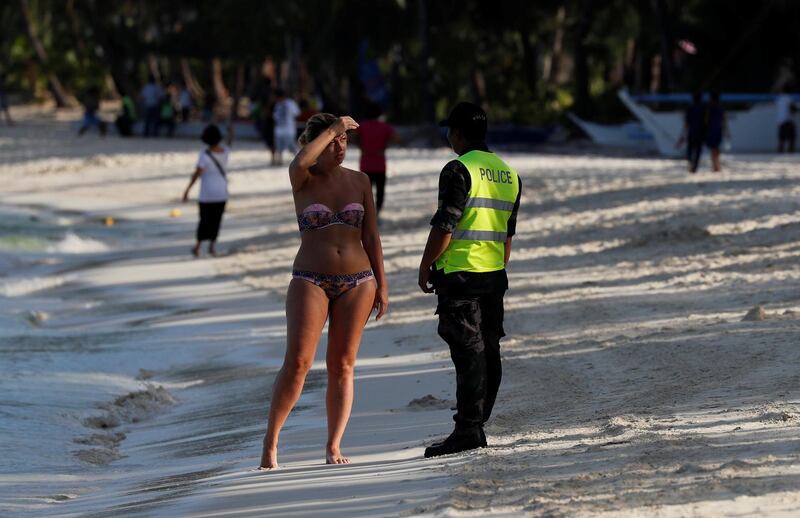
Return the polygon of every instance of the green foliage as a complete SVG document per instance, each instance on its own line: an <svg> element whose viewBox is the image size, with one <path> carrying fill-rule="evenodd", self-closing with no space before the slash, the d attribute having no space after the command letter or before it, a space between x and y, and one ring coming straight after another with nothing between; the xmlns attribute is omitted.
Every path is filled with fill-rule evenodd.
<svg viewBox="0 0 800 518"><path fill-rule="evenodd" d="M139 87L149 71L149 56L155 57L166 79L180 78L179 60L187 59L200 84L209 85L211 59L221 59L225 80L230 82L238 65L247 65L249 83L256 81L254 69L268 56L278 63L292 57L303 62L326 100L344 110L359 110L363 103L357 77L359 44L368 42L368 56L379 61L391 93L390 116L397 122L420 122L429 117L426 106L433 107L432 116L443 117L454 102L465 99L483 103L493 120L537 125L559 119L565 110L576 109L597 120L616 121L625 115L614 94L621 85L642 92L651 89L686 91L701 87L740 91L772 90L782 76L800 79L800 2L785 0L754 2L722 0L493 0L308 0L301 2L250 0L173 0L26 0L34 26L47 53L47 63L38 63L19 11L18 0L0 2L0 52L9 59L2 66L10 89L32 93L44 91L45 72L56 74L71 93L78 95L92 86L103 86L110 75L120 91ZM698 48L695 56L678 49L677 40L689 40ZM660 71L654 77L653 62L667 48Z"/></svg>

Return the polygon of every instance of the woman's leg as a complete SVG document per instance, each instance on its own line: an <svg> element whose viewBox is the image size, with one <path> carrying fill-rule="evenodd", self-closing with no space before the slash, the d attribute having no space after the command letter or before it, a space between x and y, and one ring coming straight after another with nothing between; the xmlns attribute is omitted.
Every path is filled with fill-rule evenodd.
<svg viewBox="0 0 800 518"><path fill-rule="evenodd" d="M300 396L307 373L313 362L316 349L328 312L328 299L323 290L310 282L299 279L292 279L289 286L286 305L287 325L287 349L283 365L277 376L273 390L267 428L263 444L263 450L260 467L267 469L278 468L277 455L278 437L288 415Z"/></svg>
<svg viewBox="0 0 800 518"><path fill-rule="evenodd" d="M386 174L384 173L379 176L376 181L376 212L379 213L382 209L384 202L385 191L386 181Z"/></svg>
<svg viewBox="0 0 800 518"><path fill-rule="evenodd" d="M198 214L199 212L198 224L196 232L196 244L192 250L192 254L196 257L198 257L200 253L201 242L208 239L209 215L209 204L204 202L198 202Z"/></svg>
<svg viewBox="0 0 800 518"><path fill-rule="evenodd" d="M350 461L340 453L340 445L351 411L353 400L353 384L354 366L364 327L372 310L376 289L376 282L371 280L347 291L331 303L326 362L328 374L328 385L326 399L328 422L328 439L326 447L326 463L331 464L346 464Z"/></svg>
<svg viewBox="0 0 800 518"><path fill-rule="evenodd" d="M712 167L714 172L718 172L721 170L720 159L720 148L716 147L711 149Z"/></svg>
<svg viewBox="0 0 800 518"><path fill-rule="evenodd" d="M212 203L209 218L209 236L208 234L209 243L208 250L210 255L216 256L216 249L215 247L225 208L226 202Z"/></svg>
<svg viewBox="0 0 800 518"><path fill-rule="evenodd" d="M696 141L690 140L688 143L687 149L689 164L689 172L694 173L697 171L703 144L702 141Z"/></svg>

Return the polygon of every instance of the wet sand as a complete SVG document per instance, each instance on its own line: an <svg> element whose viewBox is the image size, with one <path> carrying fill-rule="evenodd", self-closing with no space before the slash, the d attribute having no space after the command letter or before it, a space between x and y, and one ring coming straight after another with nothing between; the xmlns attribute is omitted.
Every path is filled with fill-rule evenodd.
<svg viewBox="0 0 800 518"><path fill-rule="evenodd" d="M421 460L423 446L450 432L455 380L445 344L436 335L435 300L416 289L416 269L434 209L438 170L453 155L446 150L392 150L382 231L392 306L386 321L368 324L357 366L355 410L342 448L355 463L345 467L324 466L324 336L306 392L282 437L279 472L256 473L270 386L283 354L285 290L299 239L285 171L267 166L269 155L255 143L236 144L231 158L231 198L220 242L222 258L193 260L189 256L195 221L194 207L176 204L200 148L190 141L71 137L64 125L47 126L33 115L16 129L0 128L0 149L10 157L0 167L3 206L48 208L98 222L112 215L117 224L100 240L108 249L68 255L53 251L55 273L66 280L24 295L38 302L19 311L48 312L24 333L32 344L78 332L95 337L85 347L102 348L91 373L75 358L75 375L121 375L126 383L103 385L102 398L65 412L84 440L67 453L74 471L13 475L41 498L13 508L39 514L105 514L124 511L167 516L383 516L387 515L706 516L745 514L793 515L800 507L798 426L800 422L800 288L800 158L785 156L723 156L724 174L686 175L682 162L646 157L521 153L504 154L524 178L524 198L510 266L503 348L505 374L494 417L486 429L491 448L439 459ZM162 386L172 399L142 417L100 431L79 424L115 401L148 388ZM100 303L85 308L60 305L82 297ZM97 335L127 332L112 345ZM175 206L184 212L178 219L168 217ZM13 476L0 474L6 486Z"/></svg>

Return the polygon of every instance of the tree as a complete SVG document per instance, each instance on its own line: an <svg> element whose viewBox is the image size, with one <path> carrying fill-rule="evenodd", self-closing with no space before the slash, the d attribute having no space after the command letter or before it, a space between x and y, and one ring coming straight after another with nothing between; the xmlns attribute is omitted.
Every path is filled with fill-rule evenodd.
<svg viewBox="0 0 800 518"><path fill-rule="evenodd" d="M49 65L48 55L42 43L37 34L35 26L29 8L27 0L19 0L21 19L35 56L39 64L45 72L47 78L48 86L56 103L57 107L62 108L68 106L68 102L67 95L58 77Z"/></svg>

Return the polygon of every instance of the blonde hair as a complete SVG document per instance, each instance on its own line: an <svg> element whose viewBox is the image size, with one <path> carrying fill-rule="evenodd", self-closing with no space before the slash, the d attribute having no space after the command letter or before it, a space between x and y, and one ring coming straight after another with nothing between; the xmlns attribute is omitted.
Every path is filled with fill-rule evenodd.
<svg viewBox="0 0 800 518"><path fill-rule="evenodd" d="M325 130L338 120L335 115L328 113L318 113L309 118L307 122L304 130L298 139L298 143L303 146L314 140L316 138Z"/></svg>

